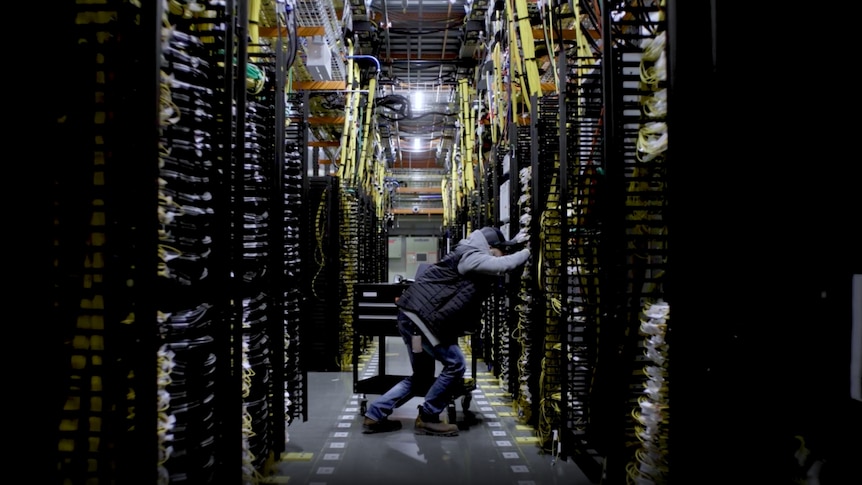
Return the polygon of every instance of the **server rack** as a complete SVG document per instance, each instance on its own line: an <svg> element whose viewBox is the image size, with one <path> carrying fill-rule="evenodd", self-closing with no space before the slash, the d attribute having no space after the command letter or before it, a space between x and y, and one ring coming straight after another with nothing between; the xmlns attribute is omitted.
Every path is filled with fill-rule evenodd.
<svg viewBox="0 0 862 485"><path fill-rule="evenodd" d="M663 272L666 255L664 175L660 141L645 146L643 142L660 123L660 83L646 89L634 73L656 74L658 50L663 6L658 3L625 2L612 6L578 1L578 20L584 30L605 35L601 42L589 36L557 44L559 93L530 97L528 125L514 115L514 107L509 104L509 147L510 235L522 226L530 229L532 257L521 279L521 287L510 296L511 330L516 337L510 357L511 372L505 375L521 419L537 428L541 449L557 458L574 459L592 480L661 479L662 465L642 461L644 456L661 461L668 448L662 422L645 452L628 445L647 435L640 428L654 422L639 413L649 409L637 393L655 391L640 353L648 351L659 363L666 349L659 334L644 335L665 325L640 325L661 306ZM566 6L544 5L559 20ZM500 30L498 42L515 32ZM530 11L531 20L539 20L539 10ZM649 55L638 56L652 43ZM655 464L652 476L644 471Z"/></svg>
<svg viewBox="0 0 862 485"><path fill-rule="evenodd" d="M55 450L48 455L57 480L67 483L117 482L206 483L218 476L234 483L252 479L284 445L285 401L277 390L286 386L284 364L293 360L283 349L282 296L277 290L283 269L292 263L273 256L272 246L283 243L264 217L284 192L278 181L282 149L272 108L280 103L272 87L279 61L265 56L249 61L245 33L235 26L247 24L246 2L203 2L204 15L184 11L185 6L120 2L64 5L56 42L76 67L67 87L69 96L56 111L63 113L47 134L77 149L45 175L53 182L54 293L52 318L64 341L56 365L64 375L51 403L58 404ZM246 93L249 62L262 66L270 91ZM242 375L244 361L255 369L255 376ZM245 428L244 412L250 417L251 430ZM249 167L266 158L259 168Z"/></svg>
<svg viewBox="0 0 862 485"><path fill-rule="evenodd" d="M308 221L309 235L303 242L303 273L307 276L303 280L305 298L302 314L302 355L308 371L325 371L340 370L340 358L339 341L341 328L340 315L341 258L340 229L340 187L338 178L333 176L309 177L306 217Z"/></svg>
<svg viewBox="0 0 862 485"><path fill-rule="evenodd" d="M284 326L281 337L284 338L285 404L289 410L288 421L292 422L294 418L308 419L307 369L301 353L303 308L305 293L301 282L307 277L303 265L303 242L311 233L306 214L308 203L294 197L287 199L288 194L308 194L307 160L308 132L307 117L308 93L286 95L283 107L276 104L277 112L284 112L284 119L277 122L277 126L286 126L283 139L283 159L279 165L283 167L282 176L285 198L282 208L283 218L283 277L282 286L284 293L282 306ZM285 61L278 64L288 67Z"/></svg>

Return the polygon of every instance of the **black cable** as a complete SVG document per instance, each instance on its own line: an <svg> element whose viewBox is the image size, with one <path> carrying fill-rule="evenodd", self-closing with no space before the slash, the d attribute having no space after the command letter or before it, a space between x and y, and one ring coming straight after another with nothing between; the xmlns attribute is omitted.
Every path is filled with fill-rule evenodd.
<svg viewBox="0 0 862 485"><path fill-rule="evenodd" d="M296 59L298 50L297 33L297 23L295 14L292 8L289 8L287 4L285 6L285 28L287 29L288 37L288 46L289 50L286 62L285 69L288 70L292 67ZM279 29L279 37L280 35L280 26L277 22Z"/></svg>

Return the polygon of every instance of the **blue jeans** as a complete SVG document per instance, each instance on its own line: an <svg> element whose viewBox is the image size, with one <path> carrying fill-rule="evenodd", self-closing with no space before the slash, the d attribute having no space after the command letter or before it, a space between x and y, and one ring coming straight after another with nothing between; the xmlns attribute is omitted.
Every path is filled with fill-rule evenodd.
<svg viewBox="0 0 862 485"><path fill-rule="evenodd" d="M442 342L434 347L407 316L399 312L397 321L398 329L406 346L412 369L412 375L404 378L380 397L369 404L365 413L366 417L379 421L388 417L397 408L415 396L425 394L425 400L420 407L422 414L436 417L446 409L449 402L463 386L463 379L466 369L466 360L457 342ZM422 335L422 353L413 353L411 343L414 333ZM439 375L434 379L435 360L440 362L443 366Z"/></svg>

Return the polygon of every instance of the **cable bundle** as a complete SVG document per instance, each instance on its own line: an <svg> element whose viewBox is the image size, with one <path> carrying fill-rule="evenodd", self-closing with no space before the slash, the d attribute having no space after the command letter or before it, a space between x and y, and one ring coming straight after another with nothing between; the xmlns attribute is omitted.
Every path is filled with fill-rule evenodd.
<svg viewBox="0 0 862 485"><path fill-rule="evenodd" d="M565 389L566 394L565 425L573 453L584 454L591 459L599 437L593 425L593 415L601 412L592 408L597 401L592 394L595 374L597 370L601 316L599 248L602 242L601 212L597 209L605 160L602 153L602 86L599 82L602 67L591 50L590 43L578 23L578 56L569 59L569 77L565 88L567 121L567 151L566 250L566 303L567 315L565 363L567 367Z"/></svg>
<svg viewBox="0 0 862 485"><path fill-rule="evenodd" d="M243 399L242 414L242 485L250 485L259 483L262 477L256 466L257 456L253 453L252 438L256 436L253 424L253 417L249 409L250 405L247 400L251 393L252 387L252 380L254 376L254 372L248 358L249 354L249 339L247 335L243 335L242 350L242 395Z"/></svg>
<svg viewBox="0 0 862 485"><path fill-rule="evenodd" d="M216 455L215 442L218 435L215 416L216 402L216 358L214 353L215 341L210 335L164 343L159 352L159 367L157 372L159 393L158 427L160 440L160 467L167 468L169 483L207 483L214 479ZM165 473L160 470L160 477Z"/></svg>
<svg viewBox="0 0 862 485"><path fill-rule="evenodd" d="M636 434L640 442L640 447L635 453L635 461L631 462L627 468L627 483L635 485L651 485L667 483L667 456L668 396L667 392L668 362L668 345L665 339L670 305L661 301L651 304L647 304L644 309L639 332L644 338L645 356L648 363L644 368L645 379L643 396L638 399L639 410L633 410L632 414L637 422Z"/></svg>
<svg viewBox="0 0 862 485"><path fill-rule="evenodd" d="M285 160L283 172L284 210L281 220L284 233L284 245L283 252L284 262L283 289L284 361L285 383L285 428L289 425L294 415L302 415L305 411L304 406L302 382L302 364L300 360L300 302L302 298L301 281L302 271L301 238L307 235L300 232L301 218L306 210L306 203L310 207L312 203L301 198L290 200L287 196L301 194L303 175L302 169L304 145L304 124L300 114L304 110L302 96L295 94L288 94L285 101L286 116L285 139ZM289 436L286 428L284 436Z"/></svg>
<svg viewBox="0 0 862 485"><path fill-rule="evenodd" d="M157 474L157 485L166 485L170 483L170 473L164 465L169 459L174 448L170 445L175 419L169 412L171 396L168 387L171 382L171 373L174 366L174 353L170 350L163 347L158 351L157 364L157 417L158 421L157 430L158 451Z"/></svg>
<svg viewBox="0 0 862 485"><path fill-rule="evenodd" d="M199 483L213 480L216 467L217 437L215 411L217 401L215 340L211 333L217 319L216 304L202 300L214 282L210 266L218 177L213 161L218 159L216 116L218 97L213 87L218 77L218 64L205 40L197 34L216 28L209 21L220 14L207 3L171 1L167 6L162 25L160 104L158 238L158 333L165 341L158 354L157 386L159 453L158 483Z"/></svg>
<svg viewBox="0 0 862 485"><path fill-rule="evenodd" d="M342 265L340 283L340 321L341 325L339 329L338 368L344 370L352 367L354 315L354 286L359 280L359 263L358 259L359 237L358 217L359 209L359 203L355 192L343 189L340 193L340 232L339 236L340 250L339 259Z"/></svg>
<svg viewBox="0 0 862 485"><path fill-rule="evenodd" d="M551 452L555 447L554 443L560 424L560 413L562 377L561 372L561 341L560 316L562 309L561 296L562 248L563 244L559 170L560 166L559 133L561 129L558 120L558 108L559 100L557 96L548 96L539 100L537 108L539 138L537 143L541 168L541 192L544 197L544 204L541 210L537 269L540 276L538 282L543 295L544 311L542 326L535 326L542 331L537 337L542 339L542 353L540 357L541 371L538 382L540 394L540 420L538 424L538 432L542 448Z"/></svg>
<svg viewBox="0 0 862 485"><path fill-rule="evenodd" d="M637 331L643 338L640 346L629 345L632 378L630 389L643 391L631 395L627 402L635 409L626 414L626 434L640 443L640 447L629 449L625 473L630 484L647 485L666 483L667 423L667 347L664 336L669 308L663 301L663 282L667 261L667 231L664 212L667 206L665 153L668 147L666 73L665 51L666 43L663 7L657 2L626 5L625 14L631 21L619 21L613 34L619 38L614 47L620 54L621 79L625 86L637 87L637 95L622 98L619 116L623 123L622 135L627 147L623 154L626 179L625 197L627 290L629 302L643 302L643 308L632 305L627 311L631 332Z"/></svg>
<svg viewBox="0 0 862 485"><path fill-rule="evenodd" d="M532 255L524 267L521 277L521 287L518 294L518 304L514 307L518 317L517 325L512 336L516 341L520 349L520 353L517 359L517 382L510 385L516 398L514 403L520 418L527 422L531 421L533 400L531 386L533 378L532 367L532 338L530 330L533 323L534 288L531 269L536 263ZM518 182L520 186L520 195L517 202L520 215L518 223L524 228L529 228L532 223L531 206L532 200L531 187L533 174L532 169L528 162L530 158L531 142L529 134L529 127L519 127L517 145L516 159L521 167L518 172Z"/></svg>

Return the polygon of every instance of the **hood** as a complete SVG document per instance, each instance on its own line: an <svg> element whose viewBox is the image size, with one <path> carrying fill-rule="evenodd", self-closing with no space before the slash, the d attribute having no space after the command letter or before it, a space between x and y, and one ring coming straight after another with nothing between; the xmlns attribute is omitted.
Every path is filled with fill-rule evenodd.
<svg viewBox="0 0 862 485"><path fill-rule="evenodd" d="M489 244L487 240L483 234L481 229L479 229L471 232L466 238L461 240L458 244L462 244L470 246L487 253L491 249Z"/></svg>

